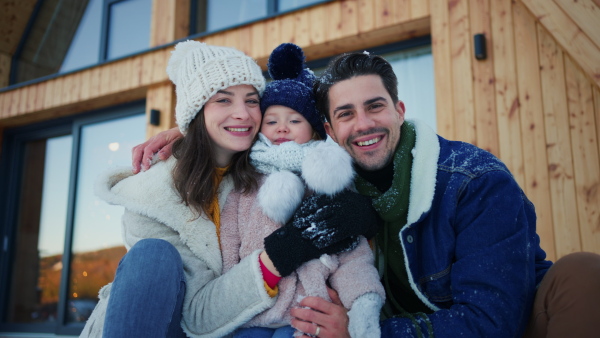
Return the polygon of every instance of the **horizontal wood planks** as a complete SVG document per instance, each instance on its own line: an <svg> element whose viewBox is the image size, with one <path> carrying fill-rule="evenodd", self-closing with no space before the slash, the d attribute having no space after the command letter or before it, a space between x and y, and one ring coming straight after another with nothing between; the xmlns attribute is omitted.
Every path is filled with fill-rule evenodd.
<svg viewBox="0 0 600 338"><path fill-rule="evenodd" d="M264 69L271 50L283 42L295 42L303 47L308 60L325 57L353 50L372 47L428 34L430 28L428 6L417 0L404 0L403 5L387 0L371 1L335 1L312 7L205 37L202 41L211 44L235 47L254 57ZM30 123L48 118L46 112L56 110L53 114L66 115L78 113L85 109L107 107L118 103L125 96L142 99L148 87L169 82L165 70L172 46L62 76L40 83L0 93L0 124L9 126ZM156 2L153 8L154 13L161 12L165 15L153 18L153 24L159 28L152 30L152 44L157 45L177 38L188 25L180 23L182 16L181 4L189 1L169 5ZM385 23L378 19L381 15L386 17ZM360 12L369 6L373 11Z"/></svg>

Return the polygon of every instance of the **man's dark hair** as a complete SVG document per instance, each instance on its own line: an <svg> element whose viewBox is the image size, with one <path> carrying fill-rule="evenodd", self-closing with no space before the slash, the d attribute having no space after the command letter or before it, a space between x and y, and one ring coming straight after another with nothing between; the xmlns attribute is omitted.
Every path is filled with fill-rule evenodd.
<svg viewBox="0 0 600 338"><path fill-rule="evenodd" d="M389 62L380 56L376 55L371 55L365 52L361 53L355 52L340 55L331 61L322 75L315 83L313 89L315 96L317 108L320 113L330 123L328 94L331 87L337 83L357 76L368 75L378 75L395 105L398 101L397 78Z"/></svg>

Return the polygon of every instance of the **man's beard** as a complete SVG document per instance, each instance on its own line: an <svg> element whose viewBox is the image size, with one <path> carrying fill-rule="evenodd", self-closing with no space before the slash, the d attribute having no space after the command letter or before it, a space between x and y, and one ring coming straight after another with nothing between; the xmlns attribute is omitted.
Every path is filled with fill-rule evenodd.
<svg viewBox="0 0 600 338"><path fill-rule="evenodd" d="M357 158L357 156L353 156L355 164L364 170L371 171L375 171L381 169L387 165L393 156L393 151L389 151L389 153L384 155L386 157L376 163L370 163L370 161L363 161L363 159L370 160L369 151L364 152L362 158ZM354 140L358 138L366 135L375 134L385 134L384 138L386 139L386 142L390 142L390 134L389 129L382 127L376 127L356 134L349 137L346 143L347 149L351 155L357 155L354 151ZM378 149L374 151L388 151L388 149Z"/></svg>

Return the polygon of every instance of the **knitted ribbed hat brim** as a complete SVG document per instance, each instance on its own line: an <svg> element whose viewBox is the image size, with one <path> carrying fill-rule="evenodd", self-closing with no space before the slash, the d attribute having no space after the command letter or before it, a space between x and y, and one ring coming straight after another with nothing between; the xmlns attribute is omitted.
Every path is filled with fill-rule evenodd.
<svg viewBox="0 0 600 338"><path fill-rule="evenodd" d="M237 85L252 85L261 96L265 88L265 79L259 66L253 59L242 52L233 48L208 45L197 41L189 40L177 44L167 67L167 73L176 87L176 121L181 132L185 135L190 123L208 100L220 90Z"/></svg>

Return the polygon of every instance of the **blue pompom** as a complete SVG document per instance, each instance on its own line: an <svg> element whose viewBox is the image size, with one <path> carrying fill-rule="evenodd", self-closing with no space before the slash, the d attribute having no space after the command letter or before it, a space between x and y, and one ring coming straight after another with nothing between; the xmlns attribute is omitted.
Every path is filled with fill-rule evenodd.
<svg viewBox="0 0 600 338"><path fill-rule="evenodd" d="M303 70L305 57L301 48L295 44L289 43L283 43L273 50L269 58L268 65L268 70L270 75L274 80L289 79L293 79L299 76Z"/></svg>

